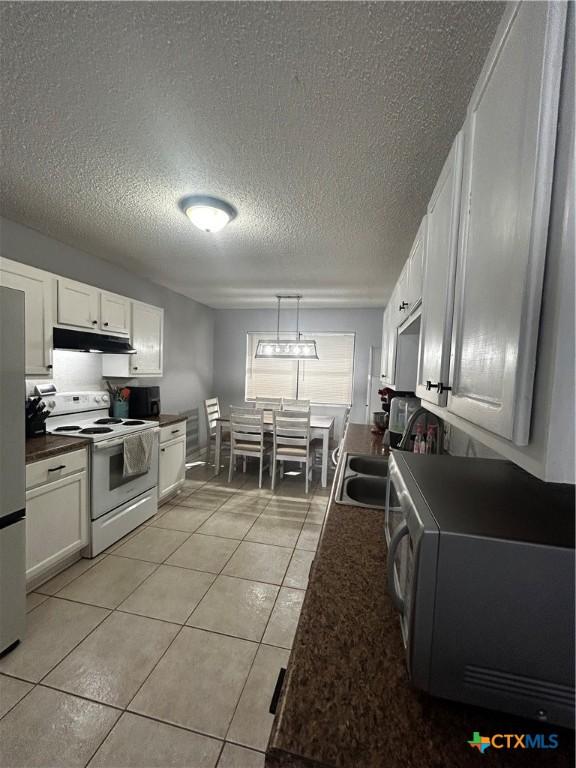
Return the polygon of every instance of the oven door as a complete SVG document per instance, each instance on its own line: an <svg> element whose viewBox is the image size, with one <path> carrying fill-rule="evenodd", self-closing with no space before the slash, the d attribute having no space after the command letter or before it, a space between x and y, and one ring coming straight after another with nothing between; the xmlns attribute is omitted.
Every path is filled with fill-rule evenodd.
<svg viewBox="0 0 576 768"><path fill-rule="evenodd" d="M154 439L149 470L139 475L127 477L123 476L124 462L123 439L119 438L94 443L92 447L91 508L91 518L95 520L110 511L156 486L158 481L158 429L153 429L156 434Z"/></svg>

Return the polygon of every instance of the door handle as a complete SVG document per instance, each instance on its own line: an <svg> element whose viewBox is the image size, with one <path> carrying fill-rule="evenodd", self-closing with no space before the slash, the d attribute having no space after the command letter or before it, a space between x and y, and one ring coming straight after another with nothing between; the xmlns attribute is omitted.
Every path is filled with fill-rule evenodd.
<svg viewBox="0 0 576 768"><path fill-rule="evenodd" d="M405 536L409 534L409 528L405 520L395 531L391 539L388 551L387 571L388 583L388 588L393 602L398 611L402 614L404 613L405 605L404 599L397 589L394 576L394 572L395 556L401 541Z"/></svg>

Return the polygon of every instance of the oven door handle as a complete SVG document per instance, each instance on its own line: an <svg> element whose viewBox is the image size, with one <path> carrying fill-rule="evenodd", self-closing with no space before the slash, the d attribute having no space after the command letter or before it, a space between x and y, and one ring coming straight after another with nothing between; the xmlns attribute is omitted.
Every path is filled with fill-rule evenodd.
<svg viewBox="0 0 576 768"><path fill-rule="evenodd" d="M118 440L98 442L94 443L94 450L101 451L117 447L122 446L124 442L124 438ZM152 428L150 431L157 433L160 431L159 428ZM148 431L150 430L141 430L144 431ZM131 433L134 434L139 434L137 433Z"/></svg>
<svg viewBox="0 0 576 768"><path fill-rule="evenodd" d="M408 523L405 521L398 526L391 539L388 552L387 573L389 591L393 602L398 611L403 615L405 607L404 598L399 593L396 585L394 568L396 552L402 539L409 534Z"/></svg>

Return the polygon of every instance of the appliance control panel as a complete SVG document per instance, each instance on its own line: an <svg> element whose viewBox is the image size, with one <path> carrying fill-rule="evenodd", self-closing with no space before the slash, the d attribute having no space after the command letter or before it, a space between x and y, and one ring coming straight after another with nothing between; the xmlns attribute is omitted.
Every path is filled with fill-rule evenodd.
<svg viewBox="0 0 576 768"><path fill-rule="evenodd" d="M110 397L108 392L104 391L93 391L89 392L70 392L49 394L42 399L51 412L51 416L77 413L108 408L110 404Z"/></svg>

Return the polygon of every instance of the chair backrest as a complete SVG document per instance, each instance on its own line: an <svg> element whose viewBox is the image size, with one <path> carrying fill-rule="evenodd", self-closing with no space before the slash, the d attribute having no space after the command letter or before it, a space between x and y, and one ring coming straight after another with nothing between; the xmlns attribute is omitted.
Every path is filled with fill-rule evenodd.
<svg viewBox="0 0 576 768"><path fill-rule="evenodd" d="M205 411L207 424L207 428L209 435L215 434L217 420L220 416L220 410L219 401L217 397L205 400Z"/></svg>
<svg viewBox="0 0 576 768"><path fill-rule="evenodd" d="M263 445L264 439L264 431L263 412L251 408L230 406L230 424L231 444L232 450L236 450L239 444L249 444L254 446L254 451L260 450Z"/></svg>
<svg viewBox="0 0 576 768"><path fill-rule="evenodd" d="M293 448L297 447L304 448L308 450L310 442L310 411L274 411L273 416L273 432L274 446L277 454L282 454L283 448Z"/></svg>
<svg viewBox="0 0 576 768"><path fill-rule="evenodd" d="M255 408L259 410L266 411L274 411L282 409L282 398L273 398L255 397Z"/></svg>
<svg viewBox="0 0 576 768"><path fill-rule="evenodd" d="M282 411L298 411L302 412L309 411L311 406L310 400L296 399L282 398Z"/></svg>

